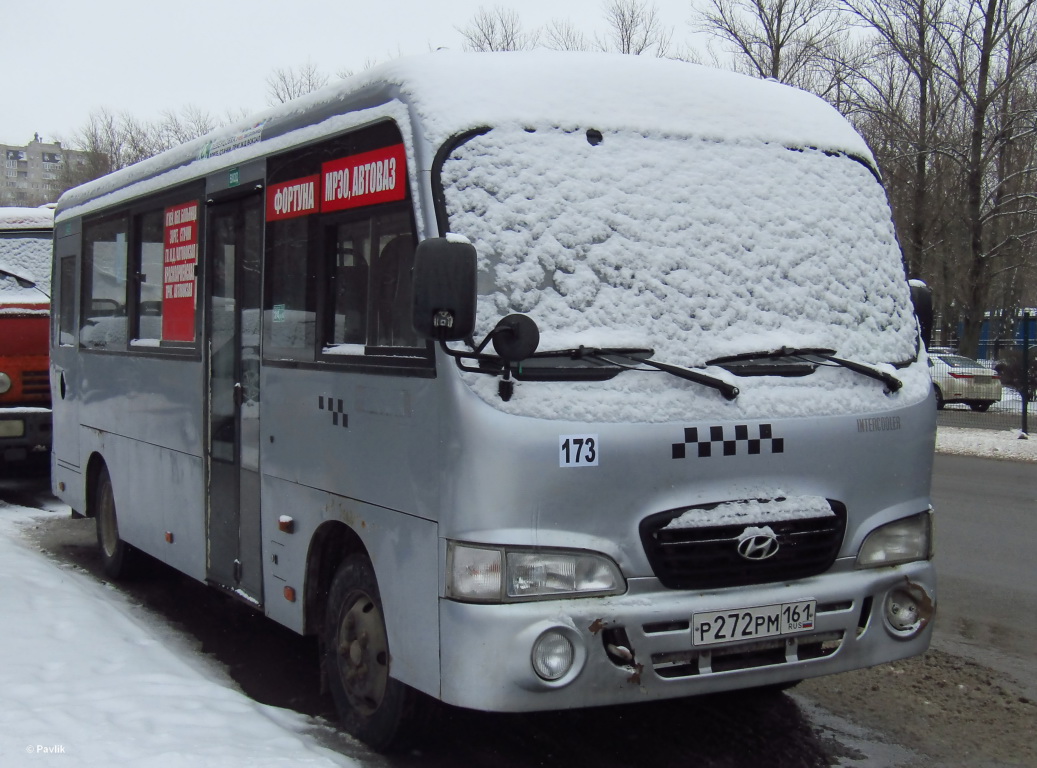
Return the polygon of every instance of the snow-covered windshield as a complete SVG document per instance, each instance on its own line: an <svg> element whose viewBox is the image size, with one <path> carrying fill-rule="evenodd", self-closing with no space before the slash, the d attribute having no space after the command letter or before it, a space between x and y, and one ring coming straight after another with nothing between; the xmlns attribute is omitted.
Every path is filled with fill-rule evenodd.
<svg viewBox="0 0 1037 768"><path fill-rule="evenodd" d="M916 356L915 321L884 190L865 164L845 155L746 140L731 142L580 127L534 129L504 126L473 137L454 148L441 169L450 230L470 238L480 258L478 339L511 311L531 315L541 328L541 349L616 345L653 348L656 359L695 368L719 357L791 347L833 349L841 356L871 363L906 361Z"/></svg>
<svg viewBox="0 0 1037 768"><path fill-rule="evenodd" d="M51 254L52 242L50 232L28 233L8 233L0 232L0 268L21 278L34 282L41 291L24 287L14 278L0 274L0 302L20 302L39 303L46 300L44 294L50 295Z"/></svg>

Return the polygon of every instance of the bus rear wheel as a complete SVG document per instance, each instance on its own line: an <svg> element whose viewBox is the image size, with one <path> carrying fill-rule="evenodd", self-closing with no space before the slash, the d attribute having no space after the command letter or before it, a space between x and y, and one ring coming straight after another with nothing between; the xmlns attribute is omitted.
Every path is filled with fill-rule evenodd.
<svg viewBox="0 0 1037 768"><path fill-rule="evenodd" d="M137 569L138 552L119 537L117 514L113 488L108 470L103 465L98 473L94 487L93 508L96 524L97 539L101 554L103 571L109 577L114 579L131 577Z"/></svg>
<svg viewBox="0 0 1037 768"><path fill-rule="evenodd" d="M344 730L381 752L399 751L408 748L422 737L432 702L424 695L390 676L391 658L380 597L373 568L365 556L352 556L342 563L334 576L328 596L323 644L325 674Z"/></svg>

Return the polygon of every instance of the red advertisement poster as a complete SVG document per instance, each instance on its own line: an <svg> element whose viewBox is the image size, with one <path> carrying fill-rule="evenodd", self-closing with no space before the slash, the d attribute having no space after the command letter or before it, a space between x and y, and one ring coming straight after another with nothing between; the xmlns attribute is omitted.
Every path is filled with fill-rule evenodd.
<svg viewBox="0 0 1037 768"><path fill-rule="evenodd" d="M318 191L320 184L319 174L272 185L267 190L266 220L273 221L292 218L317 212L319 205Z"/></svg>
<svg viewBox="0 0 1037 768"><path fill-rule="evenodd" d="M197 200L164 209L164 262L162 330L162 339L168 341L193 341L195 328L196 292L196 270L198 255L198 205Z"/></svg>
<svg viewBox="0 0 1037 768"><path fill-rule="evenodd" d="M330 212L404 199L406 194L405 150L403 143L327 162L322 165L321 212Z"/></svg>

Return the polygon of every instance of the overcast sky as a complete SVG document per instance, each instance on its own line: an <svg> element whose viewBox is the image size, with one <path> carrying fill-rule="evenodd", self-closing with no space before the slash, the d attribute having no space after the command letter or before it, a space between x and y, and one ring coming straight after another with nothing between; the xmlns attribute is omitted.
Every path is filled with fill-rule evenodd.
<svg viewBox="0 0 1037 768"><path fill-rule="evenodd" d="M462 51L462 37L456 28L466 26L481 7L515 9L527 30L555 19L568 19L588 35L605 32L604 0L365 0L175 0L167 3L142 0L51 0L47 3L5 4L3 44L0 57L6 75L4 105L0 113L0 143L24 145L38 132L43 140L70 139L93 110L103 106L116 113L127 112L142 120L155 120L164 110L196 105L219 117L268 107L266 79L275 69L304 66L308 61L329 74L349 69L360 71L367 63L444 47ZM654 0L663 22L672 29L675 44L691 41L691 0Z"/></svg>

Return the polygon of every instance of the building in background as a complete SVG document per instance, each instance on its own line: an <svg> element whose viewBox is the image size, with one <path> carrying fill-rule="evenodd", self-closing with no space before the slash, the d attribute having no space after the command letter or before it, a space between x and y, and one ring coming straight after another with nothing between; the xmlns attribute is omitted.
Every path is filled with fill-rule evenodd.
<svg viewBox="0 0 1037 768"><path fill-rule="evenodd" d="M60 142L44 143L37 133L29 144L22 146L0 143L0 151L4 159L3 173L0 177L0 206L27 206L32 207L57 200L62 191L69 185L66 180L77 176L76 168L87 164L87 153L63 148Z"/></svg>

